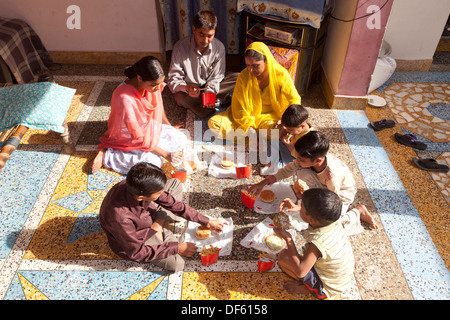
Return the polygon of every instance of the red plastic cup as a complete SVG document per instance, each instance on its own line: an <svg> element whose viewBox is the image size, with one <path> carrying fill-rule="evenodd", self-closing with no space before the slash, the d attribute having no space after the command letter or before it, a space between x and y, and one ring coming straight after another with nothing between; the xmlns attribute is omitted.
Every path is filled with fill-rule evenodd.
<svg viewBox="0 0 450 320"><path fill-rule="evenodd" d="M242 202L247 208L252 209L253 209L255 202L256 198L254 197L249 196L247 192L243 192L246 190L242 190L241 193Z"/></svg>
<svg viewBox="0 0 450 320"><path fill-rule="evenodd" d="M181 181L180 182L184 183L186 181L187 177L187 172L185 171L179 171L177 172L172 174L172 178L176 178Z"/></svg>
<svg viewBox="0 0 450 320"><path fill-rule="evenodd" d="M216 98L216 94L215 94L211 92L206 92L202 94L203 104L204 108L205 107L208 105L215 105Z"/></svg>
<svg viewBox="0 0 450 320"><path fill-rule="evenodd" d="M250 163L249 165L245 166L236 167L236 174L238 179L245 178L250 178L251 174L252 166Z"/></svg>
<svg viewBox="0 0 450 320"><path fill-rule="evenodd" d="M209 255L201 255L201 259L202 263L204 266L208 266L212 264L217 263L219 254L219 252L217 252L217 253Z"/></svg>
<svg viewBox="0 0 450 320"><path fill-rule="evenodd" d="M274 266L275 265L275 261L259 261L257 262L258 266L258 271L261 273L271 270Z"/></svg>

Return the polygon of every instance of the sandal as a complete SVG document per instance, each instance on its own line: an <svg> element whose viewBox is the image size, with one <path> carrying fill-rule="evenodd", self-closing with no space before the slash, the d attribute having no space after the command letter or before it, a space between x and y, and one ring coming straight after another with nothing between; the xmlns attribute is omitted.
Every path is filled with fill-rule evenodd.
<svg viewBox="0 0 450 320"><path fill-rule="evenodd" d="M389 120L383 119L383 120L372 122L370 122L370 126L376 131L378 131L382 130L386 128L391 128L395 126L395 122L393 120Z"/></svg>
<svg viewBox="0 0 450 320"><path fill-rule="evenodd" d="M407 134L403 135L398 133L395 133L395 139L400 143L407 146L415 148L420 150L424 150L428 147L425 143L418 141L417 137L415 135L411 134Z"/></svg>
<svg viewBox="0 0 450 320"><path fill-rule="evenodd" d="M430 158L426 159L420 159L414 158L412 159L415 165L421 169L428 171L442 172L446 173L449 171L449 167L447 165L436 163L438 162L434 159Z"/></svg>

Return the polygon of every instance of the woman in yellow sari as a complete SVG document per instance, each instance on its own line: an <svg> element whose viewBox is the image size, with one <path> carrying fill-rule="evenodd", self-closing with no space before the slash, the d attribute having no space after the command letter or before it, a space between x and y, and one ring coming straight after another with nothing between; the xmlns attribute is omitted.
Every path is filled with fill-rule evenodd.
<svg viewBox="0 0 450 320"><path fill-rule="evenodd" d="M226 138L229 131L241 129L244 133L255 130L276 128L277 124L287 107L293 104L300 104L301 100L290 75L286 69L275 60L267 45L261 42L253 42L247 48L244 54L245 56L246 68L239 74L233 94L231 106L226 110L212 117L208 122L209 128L220 138ZM228 137L232 139L235 136L234 131Z"/></svg>

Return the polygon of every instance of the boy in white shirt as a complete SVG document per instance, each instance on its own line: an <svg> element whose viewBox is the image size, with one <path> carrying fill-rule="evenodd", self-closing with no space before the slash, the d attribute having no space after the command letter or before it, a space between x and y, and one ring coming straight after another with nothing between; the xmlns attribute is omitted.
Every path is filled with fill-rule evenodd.
<svg viewBox="0 0 450 320"><path fill-rule="evenodd" d="M340 220L349 236L363 231L360 220L367 222L373 229L378 229L378 226L365 206L361 204L357 205L354 209L348 211L348 207L353 203L357 190L355 181L352 174L347 166L339 159L333 155L328 153L329 148L329 144L328 140L324 134L318 131L310 131L297 140L295 144L296 155L296 159L278 171L273 175L269 175L265 179L249 188L249 193L257 196L266 185L270 185L278 181L289 177L295 175L297 179L304 181L310 188L326 188L336 193L343 202L342 213ZM302 199L302 193L296 192L297 198Z"/></svg>

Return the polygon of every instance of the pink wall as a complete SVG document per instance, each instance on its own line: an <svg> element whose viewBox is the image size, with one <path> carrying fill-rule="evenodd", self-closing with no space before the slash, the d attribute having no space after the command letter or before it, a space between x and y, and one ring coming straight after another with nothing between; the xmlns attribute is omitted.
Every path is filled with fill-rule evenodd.
<svg viewBox="0 0 450 320"><path fill-rule="evenodd" d="M372 22L377 22L374 17L366 17L354 21L343 68L336 95L360 96L366 96L370 83L372 74L376 64L380 47L382 42L392 6L392 1L388 1L388 3L383 7L379 13L379 26ZM372 0L374 1L359 0L355 15L355 17L361 17L367 14L367 8L371 5L378 5L380 8L387 0ZM371 29L367 25L375 25L375 28Z"/></svg>

